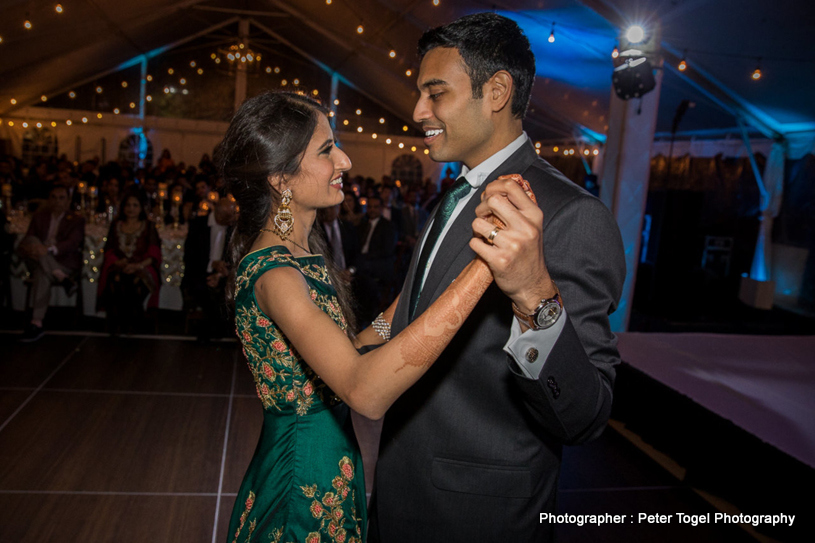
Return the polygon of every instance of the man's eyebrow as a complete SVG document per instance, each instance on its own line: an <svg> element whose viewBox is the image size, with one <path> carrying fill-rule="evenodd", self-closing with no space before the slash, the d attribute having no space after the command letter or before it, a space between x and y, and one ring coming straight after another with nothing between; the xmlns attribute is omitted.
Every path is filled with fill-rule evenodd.
<svg viewBox="0 0 815 543"><path fill-rule="evenodd" d="M445 81L440 79L432 79L425 82L420 85L420 89L424 90L425 89L432 86L446 86L449 84Z"/></svg>

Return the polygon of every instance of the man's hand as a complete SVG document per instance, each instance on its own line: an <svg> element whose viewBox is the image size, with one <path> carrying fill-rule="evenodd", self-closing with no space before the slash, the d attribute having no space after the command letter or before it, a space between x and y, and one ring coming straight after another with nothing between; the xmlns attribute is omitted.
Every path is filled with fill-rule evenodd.
<svg viewBox="0 0 815 543"><path fill-rule="evenodd" d="M223 261L219 260L215 260L212 264L212 269L216 272L223 276L229 276L229 268L227 264Z"/></svg>
<svg viewBox="0 0 815 543"><path fill-rule="evenodd" d="M216 272L211 274L207 276L206 282L208 287L212 288L216 288L222 276L221 274Z"/></svg>
<svg viewBox="0 0 815 543"><path fill-rule="evenodd" d="M490 267L497 285L517 306L523 313L532 314L542 299L554 297L556 290L545 264L543 246L543 213L518 184L509 177L502 176L488 185L476 210L476 218L471 225L476 236L471 239L469 245ZM491 217L496 217L506 226L493 237L492 244L488 242L491 232L496 228Z"/></svg>

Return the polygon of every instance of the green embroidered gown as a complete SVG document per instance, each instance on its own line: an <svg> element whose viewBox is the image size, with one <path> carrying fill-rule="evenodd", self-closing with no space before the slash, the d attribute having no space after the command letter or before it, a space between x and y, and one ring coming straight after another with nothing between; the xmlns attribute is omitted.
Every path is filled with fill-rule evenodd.
<svg viewBox="0 0 815 543"><path fill-rule="evenodd" d="M254 290L255 282L267 271L282 266L292 267L300 271L307 282L311 299L344 330L346 325L321 255L294 258L284 246L274 246L250 253L239 263L236 282L236 331L241 341L264 411L264 420L260 439L237 496L230 523L228 541L235 543L256 542L315 542L363 543L366 523L366 497L361 458L352 427L348 408L306 364L276 325L259 309Z"/></svg>

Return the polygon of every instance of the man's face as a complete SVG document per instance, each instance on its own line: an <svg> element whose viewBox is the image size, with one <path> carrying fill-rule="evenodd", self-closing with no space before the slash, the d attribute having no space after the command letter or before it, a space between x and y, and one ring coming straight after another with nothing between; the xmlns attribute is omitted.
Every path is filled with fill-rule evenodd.
<svg viewBox="0 0 815 543"><path fill-rule="evenodd" d="M381 216L381 210L382 204L380 198L369 198L367 206L367 215L370 220L377 219Z"/></svg>
<svg viewBox="0 0 815 543"><path fill-rule="evenodd" d="M49 195L49 205L51 210L54 215L59 215L66 212L69 207L68 191L62 188L52 190Z"/></svg>
<svg viewBox="0 0 815 543"><path fill-rule="evenodd" d="M473 168L491 155L490 145L493 129L489 102L483 98L473 99L470 78L466 71L464 62L456 48L438 47L429 51L422 60L417 83L420 93L413 115L414 121L421 123L425 133L424 141L433 160L439 162L463 161L468 167Z"/></svg>
<svg viewBox="0 0 815 543"><path fill-rule="evenodd" d="M209 187L207 183L202 181L198 181L195 186L195 190L196 196L200 199L206 199L209 192Z"/></svg>

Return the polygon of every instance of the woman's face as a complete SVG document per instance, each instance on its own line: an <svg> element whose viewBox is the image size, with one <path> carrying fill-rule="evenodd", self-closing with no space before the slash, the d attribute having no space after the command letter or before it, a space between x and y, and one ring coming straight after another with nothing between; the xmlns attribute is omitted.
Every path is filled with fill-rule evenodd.
<svg viewBox="0 0 815 543"><path fill-rule="evenodd" d="M342 173L351 168L351 162L347 155L335 145L334 135L326 117L320 113L316 128L306 150L297 175L289 179L285 186L291 188L293 195L292 199L294 206L301 209L310 210L329 207L341 203L345 197L342 188Z"/></svg>
<svg viewBox="0 0 815 543"><path fill-rule="evenodd" d="M138 219L142 209L141 205L139 201L136 197L130 196L127 200L124 207L124 213L126 218L131 219Z"/></svg>

